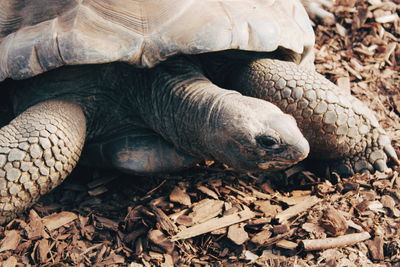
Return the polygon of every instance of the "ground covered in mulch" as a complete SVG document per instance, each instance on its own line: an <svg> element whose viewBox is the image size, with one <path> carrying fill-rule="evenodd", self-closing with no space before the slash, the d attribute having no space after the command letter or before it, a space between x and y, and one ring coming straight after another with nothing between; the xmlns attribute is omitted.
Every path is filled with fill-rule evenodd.
<svg viewBox="0 0 400 267"><path fill-rule="evenodd" d="M156 177L137 177L79 167L64 184L45 197L29 211L0 229L0 259L3 267L36 265L45 266L174 266L243 266L247 265L262 266L400 266L400 167L383 173L356 175L349 179L343 179L334 174L329 177L317 176L301 164L281 173L239 174L216 163L209 162L203 166L179 174ZM400 153L400 106L399 79L400 39L399 1L374 1L338 0L332 11L336 17L336 22L316 21L316 62L318 71L324 74L344 90L349 90L376 111L379 119L394 141L396 150Z"/></svg>

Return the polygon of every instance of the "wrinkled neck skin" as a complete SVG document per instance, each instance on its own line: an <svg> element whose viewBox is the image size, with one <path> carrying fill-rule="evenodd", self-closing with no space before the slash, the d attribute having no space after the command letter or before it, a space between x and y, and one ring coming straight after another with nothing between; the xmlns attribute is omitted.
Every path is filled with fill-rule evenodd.
<svg viewBox="0 0 400 267"><path fill-rule="evenodd" d="M300 132L293 118L285 114L274 105L263 100L244 96L235 91L222 89L206 78L197 59L180 57L169 60L152 69L142 70L123 63L76 66L61 68L27 80L14 83L12 90L17 114L34 104L53 99L65 100L79 104L85 113L87 124L87 142L97 142L118 136L131 134L141 129L148 129L157 133L181 151L198 158L218 160L238 170L273 170L288 167L305 158L309 150L308 144Z"/></svg>
<svg viewBox="0 0 400 267"><path fill-rule="evenodd" d="M274 105L262 100L244 96L235 91L220 88L207 79L196 61L183 57L170 60L153 69L147 71L144 78L134 78L132 87L140 89L132 91L132 101L138 112L143 119L151 128L173 144L179 149L191 155L205 159L214 159L223 162L236 169L249 170L263 169L268 170L281 169L292 165L305 158L309 149L308 144L297 127L293 118L282 113L282 111ZM274 147L263 140L271 138L279 142Z"/></svg>
<svg viewBox="0 0 400 267"><path fill-rule="evenodd" d="M208 159L214 158L208 147L213 144L213 139L217 134L218 128L220 124L220 110L227 108L229 99L234 99L240 94L234 91L224 90L213 90L208 81L200 74L200 70L194 65L184 64L188 62L178 61L169 63L168 66L158 66L156 71L148 71L147 76L143 79L133 79L133 83L142 83L138 86L132 86L140 90L132 90L132 105L136 107L139 114L149 125L154 130L166 139L185 151L196 156Z"/></svg>

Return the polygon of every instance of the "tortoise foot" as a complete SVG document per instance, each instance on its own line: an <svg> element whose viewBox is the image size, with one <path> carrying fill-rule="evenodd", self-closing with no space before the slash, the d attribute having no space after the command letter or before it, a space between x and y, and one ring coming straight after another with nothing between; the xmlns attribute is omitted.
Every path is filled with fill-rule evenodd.
<svg viewBox="0 0 400 267"><path fill-rule="evenodd" d="M81 108L77 105L62 101L46 101L31 107L17 117L7 125L0 129L0 225L7 222L32 205L43 195L47 193L60 184L69 174L77 163L85 139L86 121Z"/></svg>
<svg viewBox="0 0 400 267"><path fill-rule="evenodd" d="M399 164L397 157L393 148L390 144L382 147L368 148L363 152L357 154L350 158L347 158L330 162L329 166L330 168L330 172L334 172L338 174L342 177L349 177L357 173L373 173L377 171L382 172L386 171L388 168L387 163L389 157L395 165Z"/></svg>

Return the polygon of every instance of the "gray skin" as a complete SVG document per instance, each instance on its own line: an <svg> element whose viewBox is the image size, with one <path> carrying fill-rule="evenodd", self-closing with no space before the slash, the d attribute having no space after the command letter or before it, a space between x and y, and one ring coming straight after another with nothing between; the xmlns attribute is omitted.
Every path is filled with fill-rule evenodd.
<svg viewBox="0 0 400 267"><path fill-rule="evenodd" d="M178 170L193 165L203 159L218 160L238 170L279 170L290 166L304 159L309 154L309 144L299 130L293 117L284 113L274 105L266 101L242 95L236 91L223 89L217 86L205 77L199 63L184 57L177 57L149 70L140 70L123 63L63 67L23 81L8 81L5 85L12 98L16 118L0 130L0 193L1 197L0 222L6 222L31 205L42 195L48 192L63 181L73 169L79 159L84 144L84 156L86 163L117 168L128 173L149 174Z"/></svg>
<svg viewBox="0 0 400 267"><path fill-rule="evenodd" d="M207 76L216 84L224 88L234 89L245 95L266 100L276 105L287 114L291 114L296 120L300 129L310 144L310 158L323 161L329 166L331 171L339 174L343 177L348 177L356 173L366 172L383 171L387 170L387 162L390 161L397 165L400 163L390 140L385 131L379 124L373 112L359 100L314 71L297 65L295 55L286 50L277 51L269 54L240 52L231 50L220 53L214 53L197 56L202 65L206 67Z"/></svg>

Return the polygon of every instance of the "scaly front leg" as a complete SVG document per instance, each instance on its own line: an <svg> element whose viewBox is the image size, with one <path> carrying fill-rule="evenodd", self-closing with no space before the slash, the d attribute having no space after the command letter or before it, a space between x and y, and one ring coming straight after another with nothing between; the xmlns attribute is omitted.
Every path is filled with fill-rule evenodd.
<svg viewBox="0 0 400 267"><path fill-rule="evenodd" d="M387 168L386 163L388 157L398 164L398 159L389 139L384 130L379 124L372 111L356 98L345 92L316 72L303 69L294 63L269 59L258 59L249 62L236 65L226 79L225 87L237 90L244 94L270 101L279 107L285 112L294 116L307 140L309 141L311 150L310 156L315 158L335 160L332 166L333 170L345 176L350 176L355 172L372 171L376 170L383 171Z"/></svg>
<svg viewBox="0 0 400 267"><path fill-rule="evenodd" d="M47 101L33 106L18 116L7 125L0 129L0 224L8 221L37 201L41 195L45 194L60 184L69 174L75 166L79 158L85 140L86 130L86 122L85 117L80 106L71 103L60 101Z"/></svg>

